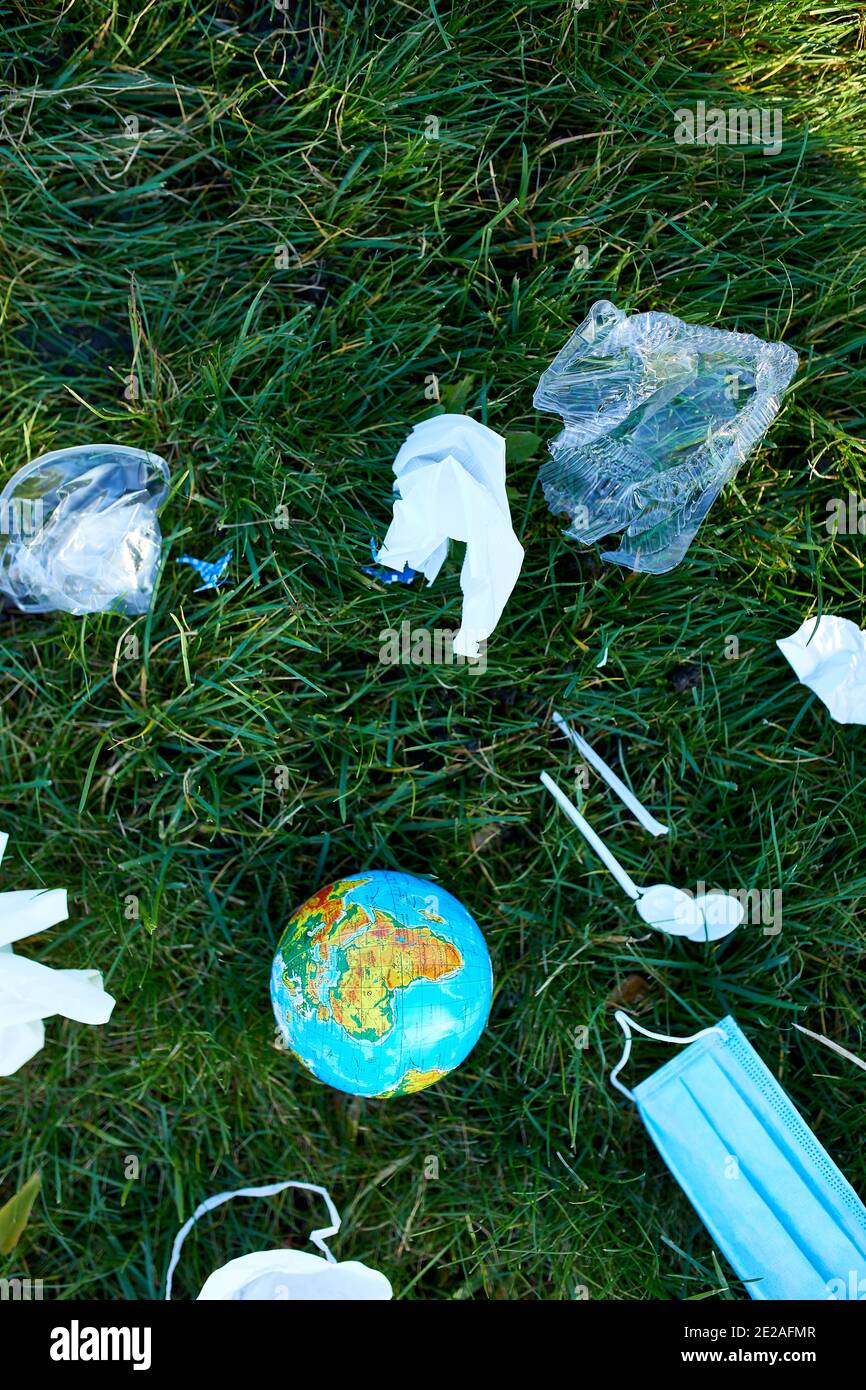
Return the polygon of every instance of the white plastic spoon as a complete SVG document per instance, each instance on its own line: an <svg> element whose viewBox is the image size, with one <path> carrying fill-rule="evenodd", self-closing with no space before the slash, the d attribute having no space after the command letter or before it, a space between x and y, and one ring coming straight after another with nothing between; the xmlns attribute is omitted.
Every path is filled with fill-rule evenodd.
<svg viewBox="0 0 866 1390"><path fill-rule="evenodd" d="M738 900L723 894L706 894L699 899L669 884L655 884L643 889L639 887L566 795L546 772L541 772L540 780L635 904L638 913L644 922L656 929L698 941L710 941L718 939L734 929L742 919L743 911ZM705 914L703 903L709 904L709 915ZM737 910L740 916L734 920Z"/></svg>
<svg viewBox="0 0 866 1390"><path fill-rule="evenodd" d="M744 906L740 899L718 891L696 896L695 901L700 908L704 919L704 924L688 936L690 940L710 942L722 939L736 929L743 921L745 914Z"/></svg>

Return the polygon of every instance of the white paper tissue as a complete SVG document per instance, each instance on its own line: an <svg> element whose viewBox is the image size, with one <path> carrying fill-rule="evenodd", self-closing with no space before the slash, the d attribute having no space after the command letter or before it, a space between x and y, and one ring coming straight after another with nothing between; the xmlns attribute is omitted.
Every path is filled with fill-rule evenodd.
<svg viewBox="0 0 866 1390"><path fill-rule="evenodd" d="M824 615L820 619L813 617L805 620L799 629L789 637L777 640L777 645L793 668L800 682L814 691L826 706L834 719L841 723L866 724L866 634L849 619Z"/></svg>
<svg viewBox="0 0 866 1390"><path fill-rule="evenodd" d="M88 1024L102 1024L108 1021L116 1001L102 989L102 976L95 970L54 969L13 953L12 943L41 931L68 917L66 890L25 890L0 894L0 1076L10 1076L42 1049L45 1036L43 1020L58 1014ZM0 833L0 860L8 841L8 835Z"/></svg>
<svg viewBox="0 0 866 1390"><path fill-rule="evenodd" d="M435 581L447 553L449 538L467 543L460 581L464 597L461 627L452 644L455 654L470 658L479 656L479 644L493 632L519 575L525 552L513 532L505 485L505 440L495 432L466 415L442 414L417 424L396 456L393 466L396 492L392 522L376 560L401 573L405 565L424 574L429 584Z"/></svg>

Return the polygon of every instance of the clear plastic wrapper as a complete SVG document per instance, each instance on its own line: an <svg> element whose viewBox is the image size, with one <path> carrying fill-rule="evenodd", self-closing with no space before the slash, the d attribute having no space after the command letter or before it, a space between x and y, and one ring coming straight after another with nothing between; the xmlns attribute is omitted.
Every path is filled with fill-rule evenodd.
<svg viewBox="0 0 866 1390"><path fill-rule="evenodd" d="M113 610L135 616L149 609L159 564L162 539L157 514L167 495L169 472L166 462L156 454L119 445L97 444L59 450L42 455L19 470L0 492L0 590L23 612L34 613L62 610L76 615Z"/></svg>
<svg viewBox="0 0 866 1390"><path fill-rule="evenodd" d="M602 559L636 570L662 574L680 563L712 503L769 428L798 364L796 353L783 343L768 343L750 335L691 325L664 313L628 315L608 301L598 301L541 378L533 400L537 409L562 416L564 428L548 448L551 456L538 475L551 512L570 516L568 534L586 545L618 532L625 532L619 549L602 551Z"/></svg>

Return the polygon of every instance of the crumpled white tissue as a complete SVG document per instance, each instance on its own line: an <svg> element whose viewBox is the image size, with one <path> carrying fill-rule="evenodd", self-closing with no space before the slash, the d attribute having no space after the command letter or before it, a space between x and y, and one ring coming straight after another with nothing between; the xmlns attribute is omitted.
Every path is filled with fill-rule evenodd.
<svg viewBox="0 0 866 1390"><path fill-rule="evenodd" d="M834 719L841 723L866 724L866 634L850 619L824 615L820 619L813 617L805 620L799 629L789 637L777 640L777 645L793 668L800 682L814 691L826 706Z"/></svg>
<svg viewBox="0 0 866 1390"><path fill-rule="evenodd" d="M514 534L505 487L505 440L494 431L465 415L442 414L417 424L399 451L393 465L396 494L392 523L376 558L379 563L401 572L406 564L424 574L429 584L435 581L447 553L449 538L467 543L460 580L464 598L461 627L452 644L455 654L476 659L480 644L493 632L519 575L525 551Z"/></svg>
<svg viewBox="0 0 866 1390"><path fill-rule="evenodd" d="M41 1050L45 1039L43 1020L58 1014L83 1023L102 1024L108 1021L116 1001L102 989L102 975L96 970L54 969L13 953L12 942L42 931L68 917L66 890L25 890L0 894L0 1076L10 1076ZM0 833L0 860L8 841L8 835Z"/></svg>

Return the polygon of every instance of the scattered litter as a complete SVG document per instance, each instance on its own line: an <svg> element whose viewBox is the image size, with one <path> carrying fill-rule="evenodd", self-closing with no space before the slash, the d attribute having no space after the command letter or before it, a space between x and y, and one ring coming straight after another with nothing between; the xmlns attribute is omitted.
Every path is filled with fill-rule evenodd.
<svg viewBox="0 0 866 1390"><path fill-rule="evenodd" d="M581 754L594 768L633 814L642 826L655 836L666 835L669 828L655 818L584 738L576 732L564 717L554 710L552 717L553 724L571 741Z"/></svg>
<svg viewBox="0 0 866 1390"><path fill-rule="evenodd" d="M813 1031L794 1021L794 1027L814 1040L821 1042L836 1053L866 1071L866 1062L855 1054L828 1038L824 1035Z"/></svg>

